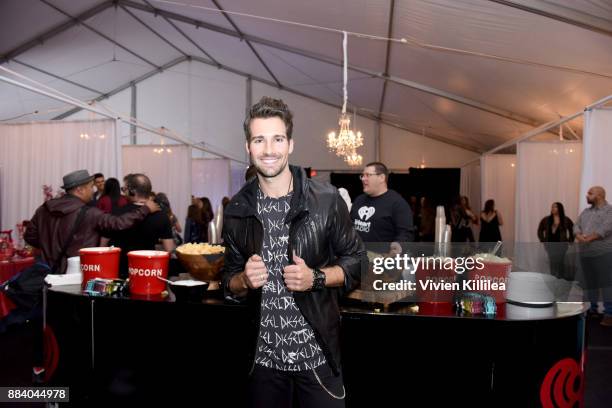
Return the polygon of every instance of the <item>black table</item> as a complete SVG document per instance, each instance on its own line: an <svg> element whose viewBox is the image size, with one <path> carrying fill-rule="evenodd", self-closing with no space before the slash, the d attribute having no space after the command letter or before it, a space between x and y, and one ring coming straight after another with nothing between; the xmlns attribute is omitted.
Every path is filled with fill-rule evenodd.
<svg viewBox="0 0 612 408"><path fill-rule="evenodd" d="M545 317L521 316L501 308L496 318L479 317L417 312L414 305L404 304L381 311L372 304L353 302L342 307L342 345L344 378L347 391L347 407L375 406L424 406L419 401L428 401L427 406L440 406L451 397L454 406L548 406L547 401L570 401L581 397L585 335L585 306L581 303L557 304ZM87 297L81 294L79 286L50 287L47 296L46 317L57 341L58 364L52 380L54 384L70 387L72 403L80 406L106 402L171 401L181 406L194 399L204 406L239 406L244 404L249 367L247 356L251 347L247 335L251 317L245 306L228 304L218 297L207 298L201 303L179 303L170 298L144 299Z"/></svg>

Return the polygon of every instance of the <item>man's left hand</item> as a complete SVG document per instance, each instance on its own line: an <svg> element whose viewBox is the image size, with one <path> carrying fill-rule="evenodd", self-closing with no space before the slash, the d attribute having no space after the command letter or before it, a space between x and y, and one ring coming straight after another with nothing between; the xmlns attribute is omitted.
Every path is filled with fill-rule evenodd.
<svg viewBox="0 0 612 408"><path fill-rule="evenodd" d="M599 235L595 233L589 235L584 237L584 241L589 243L594 241L602 239L603 238Z"/></svg>
<svg viewBox="0 0 612 408"><path fill-rule="evenodd" d="M292 291L297 291L301 292L310 290L312 287L314 278L312 269L307 265L303 259L294 254L293 259L294 264L285 266L283 275L287 288Z"/></svg>
<svg viewBox="0 0 612 408"><path fill-rule="evenodd" d="M144 205L149 208L150 212L150 213L154 213L160 211L161 209L157 203L155 201L148 199L149 200L145 201Z"/></svg>

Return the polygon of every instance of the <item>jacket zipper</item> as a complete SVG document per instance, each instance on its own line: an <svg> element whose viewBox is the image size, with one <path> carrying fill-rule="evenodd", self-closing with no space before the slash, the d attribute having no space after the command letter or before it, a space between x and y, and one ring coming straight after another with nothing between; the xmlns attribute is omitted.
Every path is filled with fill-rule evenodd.
<svg viewBox="0 0 612 408"><path fill-rule="evenodd" d="M254 350L253 357L252 365L248 374L248 376L251 376L254 370L257 353L257 348L258 346L261 327L261 304L262 294L260 295L259 310L258 315L260 320L256 322L257 326L257 333ZM260 219L258 215L253 216L259 223L261 227L262 234L259 251L257 252L261 252L261 245L263 245L263 223ZM246 235L248 236L248 232ZM262 290L261 288L258 290Z"/></svg>
<svg viewBox="0 0 612 408"><path fill-rule="evenodd" d="M315 335L315 339L319 344L325 357L329 364L334 366L335 369L336 364L328 348L328 345L324 342L322 337L318 331L313 325L306 315L302 311L298 302L296 302L301 314L311 327ZM299 214L293 221L290 227L289 252L292 250L292 241L294 241L294 231L298 228L303 224L304 216ZM291 257L293 255L290 252L287 256Z"/></svg>

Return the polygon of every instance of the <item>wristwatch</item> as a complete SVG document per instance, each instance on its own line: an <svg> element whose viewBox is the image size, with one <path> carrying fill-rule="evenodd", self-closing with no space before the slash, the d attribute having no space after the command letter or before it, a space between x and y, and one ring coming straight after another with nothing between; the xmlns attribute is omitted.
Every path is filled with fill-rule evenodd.
<svg viewBox="0 0 612 408"><path fill-rule="evenodd" d="M325 288L326 274L317 268L313 268L313 282L312 286L310 290L313 291L319 291Z"/></svg>

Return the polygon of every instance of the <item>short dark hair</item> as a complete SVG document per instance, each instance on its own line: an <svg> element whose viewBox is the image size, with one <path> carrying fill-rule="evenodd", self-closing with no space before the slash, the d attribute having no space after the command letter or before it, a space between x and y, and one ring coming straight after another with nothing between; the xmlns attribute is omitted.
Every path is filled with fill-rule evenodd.
<svg viewBox="0 0 612 408"><path fill-rule="evenodd" d="M149 198L152 191L152 187L150 179L146 175L139 173L127 175L126 186L128 191L128 195L137 196L142 197Z"/></svg>
<svg viewBox="0 0 612 408"><path fill-rule="evenodd" d="M384 163L380 162L370 162L372 163L368 163L365 167L369 167L371 166L375 167L375 172L378 174L384 174L385 176L385 180L388 181L389 171L387 167Z"/></svg>
<svg viewBox="0 0 612 408"><path fill-rule="evenodd" d="M245 173L245 182L248 181L257 175L257 170L255 166L251 164L247 169Z"/></svg>
<svg viewBox="0 0 612 408"><path fill-rule="evenodd" d="M284 121L286 128L286 135L288 140L290 140L292 136L293 124L292 120L293 116L287 105L280 99L264 96L255 104L250 108L248 113L244 122L244 128L246 140L250 141L251 136L250 128L250 124L253 119L260 118L266 118L277 117Z"/></svg>
<svg viewBox="0 0 612 408"><path fill-rule="evenodd" d="M100 178L104 178L104 174L100 173L95 173L93 177L95 179Z"/></svg>

